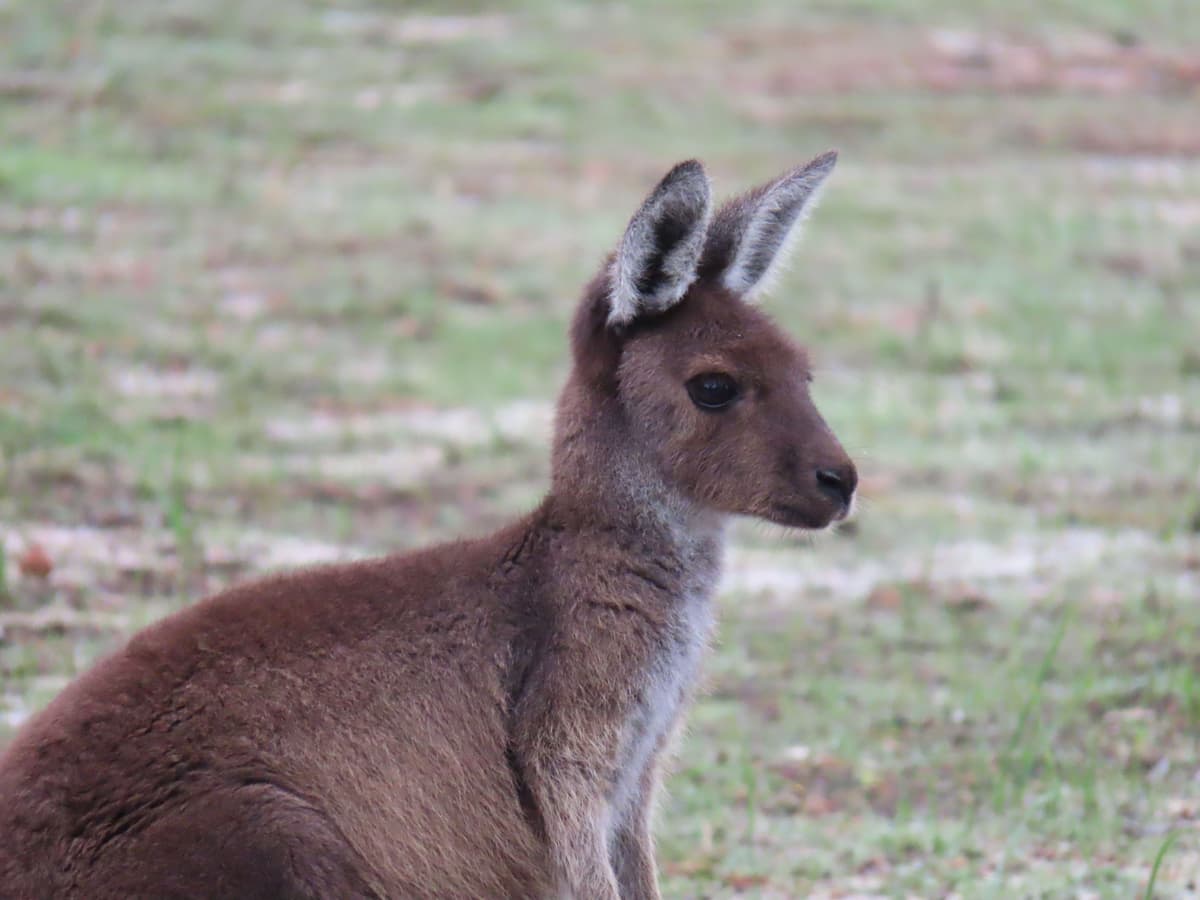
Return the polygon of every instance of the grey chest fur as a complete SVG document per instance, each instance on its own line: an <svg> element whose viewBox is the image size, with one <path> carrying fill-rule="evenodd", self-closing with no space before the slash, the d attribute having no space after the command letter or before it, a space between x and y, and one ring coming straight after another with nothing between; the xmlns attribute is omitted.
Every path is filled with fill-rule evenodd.
<svg viewBox="0 0 1200 900"><path fill-rule="evenodd" d="M615 825L623 820L637 808L640 784L647 767L653 764L658 753L674 728L695 684L712 629L712 611L711 592L706 588L698 588L682 597L663 634L659 653L649 666L643 688L625 723L616 766L617 778L611 798L611 808Z"/></svg>

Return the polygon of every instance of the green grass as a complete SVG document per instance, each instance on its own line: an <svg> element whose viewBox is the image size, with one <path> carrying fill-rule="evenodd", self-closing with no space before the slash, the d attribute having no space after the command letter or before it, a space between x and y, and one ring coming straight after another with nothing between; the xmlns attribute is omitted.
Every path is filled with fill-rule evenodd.
<svg viewBox="0 0 1200 900"><path fill-rule="evenodd" d="M660 816L660 857L668 896L1181 896L1199 875L1200 489L1200 238L1200 143L1193 58L1200 22L1184 2L947 3L940 0L599 5L528 0L498 12L392 3L13 2L0 11L0 738L127 632L206 592L259 571L481 532L535 501L546 480L546 411L568 362L564 332L574 300L646 189L678 158L703 157L720 191L738 190L834 145L843 152L838 172L769 311L807 342L818 365L816 397L863 471L865 503L856 528L816 542L750 524L736 529L719 642ZM24 573L21 558L36 541L56 563L48 582Z"/></svg>

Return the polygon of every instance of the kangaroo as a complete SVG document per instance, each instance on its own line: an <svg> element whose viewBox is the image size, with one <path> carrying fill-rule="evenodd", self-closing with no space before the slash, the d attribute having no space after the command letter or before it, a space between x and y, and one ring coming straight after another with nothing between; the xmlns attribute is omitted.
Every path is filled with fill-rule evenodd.
<svg viewBox="0 0 1200 900"><path fill-rule="evenodd" d="M790 527L821 529L850 513L857 471L809 398L807 357L751 301L767 285L837 158L832 151L712 211L708 176L696 160L677 164L646 198L599 272L586 287L569 330L574 365L557 405L550 490L538 508L490 536L383 558L280 575L226 591L152 625L71 684L19 733L0 759L0 896L13 900L56 898L572 898L586 900L659 898L650 822L665 754L693 689L711 628L726 517L745 514Z"/></svg>

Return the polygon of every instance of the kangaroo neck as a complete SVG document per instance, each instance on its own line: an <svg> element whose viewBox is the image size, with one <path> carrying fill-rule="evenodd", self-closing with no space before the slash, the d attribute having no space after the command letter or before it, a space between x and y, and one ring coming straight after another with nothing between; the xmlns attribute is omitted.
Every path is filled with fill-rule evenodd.
<svg viewBox="0 0 1200 900"><path fill-rule="evenodd" d="M560 406L556 429L552 485L545 507L557 525L612 548L617 554L614 563L629 565L645 562L674 573L678 591L711 593L718 577L724 545L725 516L696 503L664 478L657 462L636 440L616 400L583 404L569 385Z"/></svg>

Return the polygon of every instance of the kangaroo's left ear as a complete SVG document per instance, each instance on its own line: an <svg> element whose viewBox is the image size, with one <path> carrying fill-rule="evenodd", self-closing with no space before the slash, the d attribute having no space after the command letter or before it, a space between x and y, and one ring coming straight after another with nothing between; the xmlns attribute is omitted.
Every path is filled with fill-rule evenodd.
<svg viewBox="0 0 1200 900"><path fill-rule="evenodd" d="M749 299L764 291L781 268L800 231L799 225L815 205L821 186L836 164L837 152L830 151L772 181L726 203L715 216L710 227L700 270L703 277L716 279L733 293Z"/></svg>
<svg viewBox="0 0 1200 900"><path fill-rule="evenodd" d="M711 192L708 177L699 161L691 160L677 165L661 180L629 222L610 268L609 310L607 320L609 326L625 325L642 315L651 315L663 312L679 302L695 280L711 213Z"/></svg>

